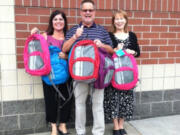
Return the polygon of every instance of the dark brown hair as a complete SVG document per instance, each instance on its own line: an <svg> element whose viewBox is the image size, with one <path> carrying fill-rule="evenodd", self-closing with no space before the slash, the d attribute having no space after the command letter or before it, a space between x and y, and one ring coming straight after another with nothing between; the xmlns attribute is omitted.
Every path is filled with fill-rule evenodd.
<svg viewBox="0 0 180 135"><path fill-rule="evenodd" d="M64 20L64 26L63 31L65 36L68 28L67 24L68 26L67 21L67 19L65 13L62 11L56 10L54 11L53 11L51 15L50 15L48 27L46 31L47 33L47 35L52 35L54 31L53 25L52 21L55 16L60 14Z"/></svg>

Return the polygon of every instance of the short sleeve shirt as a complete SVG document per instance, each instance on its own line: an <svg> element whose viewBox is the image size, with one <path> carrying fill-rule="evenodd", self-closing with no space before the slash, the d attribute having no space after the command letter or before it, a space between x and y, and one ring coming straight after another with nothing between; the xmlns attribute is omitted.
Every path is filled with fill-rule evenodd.
<svg viewBox="0 0 180 135"><path fill-rule="evenodd" d="M108 33L103 26L98 25L94 23L93 24L93 25L89 27L84 26L86 27L84 27L82 35L76 40L74 44L75 44L79 41L87 39L93 40L98 39L103 43L108 45L112 46L112 42ZM76 25L69 30L66 35L65 40L65 41L70 39L75 33L77 29L77 28L81 27L82 23L78 24L80 25Z"/></svg>

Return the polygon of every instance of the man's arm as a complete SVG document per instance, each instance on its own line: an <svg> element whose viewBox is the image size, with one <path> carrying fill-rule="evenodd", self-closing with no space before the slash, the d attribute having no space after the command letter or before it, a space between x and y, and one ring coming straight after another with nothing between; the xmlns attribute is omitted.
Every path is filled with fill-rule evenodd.
<svg viewBox="0 0 180 135"><path fill-rule="evenodd" d="M68 40L64 42L62 49L62 51L66 53L67 52L70 50L74 42L82 35L84 26L82 25L81 27L77 28L75 34L73 34L73 36L68 39Z"/></svg>
<svg viewBox="0 0 180 135"><path fill-rule="evenodd" d="M65 41L63 45L62 50L64 53L68 52L71 48L73 44L76 40L77 39L74 34L69 40Z"/></svg>

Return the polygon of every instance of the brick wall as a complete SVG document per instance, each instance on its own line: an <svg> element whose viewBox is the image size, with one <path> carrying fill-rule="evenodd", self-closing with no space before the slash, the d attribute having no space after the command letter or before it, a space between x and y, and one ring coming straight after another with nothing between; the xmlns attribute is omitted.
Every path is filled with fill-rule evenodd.
<svg viewBox="0 0 180 135"><path fill-rule="evenodd" d="M129 20L129 30L134 31L138 37L141 50L142 50L141 57L137 59L139 64L165 64L180 63L180 0L94 0L97 6L96 19L96 23L104 25L109 31L111 28L111 17L114 10L123 9L128 12ZM81 19L78 8L80 4L81 0L15 0L15 11L16 33L16 40L17 68L23 68L23 56L22 58L24 44L27 37L31 29L36 26L42 31L46 30L48 19L51 12L56 9L61 9L66 13L68 20L69 24L69 28L78 23Z"/></svg>

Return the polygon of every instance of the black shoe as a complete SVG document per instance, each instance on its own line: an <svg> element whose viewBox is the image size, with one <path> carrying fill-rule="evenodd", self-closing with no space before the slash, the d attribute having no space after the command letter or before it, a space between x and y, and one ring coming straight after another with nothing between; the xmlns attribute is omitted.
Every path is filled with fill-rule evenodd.
<svg viewBox="0 0 180 135"><path fill-rule="evenodd" d="M119 131L120 135L127 135L127 133L125 129L120 129Z"/></svg>
<svg viewBox="0 0 180 135"><path fill-rule="evenodd" d="M113 135L121 135L119 132L119 130L113 130Z"/></svg>
<svg viewBox="0 0 180 135"><path fill-rule="evenodd" d="M64 133L60 130L58 130L59 134L60 135L67 135L71 133Z"/></svg>

